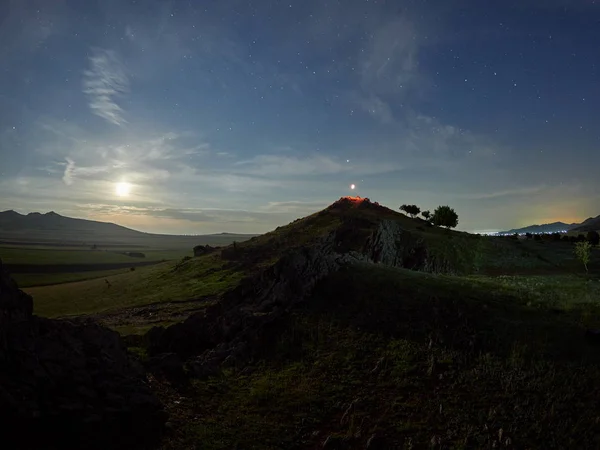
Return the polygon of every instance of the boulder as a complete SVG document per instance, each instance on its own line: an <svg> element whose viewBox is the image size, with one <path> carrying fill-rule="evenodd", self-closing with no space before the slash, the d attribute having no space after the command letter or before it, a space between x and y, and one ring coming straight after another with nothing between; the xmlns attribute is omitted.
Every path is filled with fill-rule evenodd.
<svg viewBox="0 0 600 450"><path fill-rule="evenodd" d="M157 445L166 419L162 406L150 390L143 371L132 363L117 333L90 321L49 320L32 315L33 299L20 290L4 270L0 261L0 418L3 449L128 448L152 448Z"/></svg>

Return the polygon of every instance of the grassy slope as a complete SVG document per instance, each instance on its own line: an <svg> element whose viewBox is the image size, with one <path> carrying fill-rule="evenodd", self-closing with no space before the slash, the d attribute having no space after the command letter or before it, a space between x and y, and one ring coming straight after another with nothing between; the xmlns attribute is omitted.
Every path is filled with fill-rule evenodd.
<svg viewBox="0 0 600 450"><path fill-rule="evenodd" d="M34 297L34 305L35 313L47 317L58 317L70 315L83 315L163 302L183 301L206 296L217 295L237 284L242 274L231 269L222 269L223 264L215 254L193 259L184 264L173 262L162 263L155 266L140 268L134 271L107 278L112 286L108 288L104 278L79 282L50 286L29 288L24 290Z"/></svg>
<svg viewBox="0 0 600 450"><path fill-rule="evenodd" d="M600 375L598 352L585 346L579 322L585 310L598 312L597 305L572 304L567 312L558 313L532 302L539 298L536 285L527 290L517 283L447 277L373 266L353 268L324 280L304 309L296 312L268 338L263 357L240 372L230 368L220 376L194 382L191 388L179 390L165 382L154 384L167 401L175 431L165 444L167 449L201 447L208 449L251 448L319 448L325 440L346 442L346 448L363 448L374 433L384 439L385 448L426 448L435 439L435 448L487 448L495 445L512 448L597 448L600 443L595 410L599 398L594 388ZM599 289L585 281L577 286L597 302Z"/></svg>
<svg viewBox="0 0 600 450"><path fill-rule="evenodd" d="M83 249L70 249L66 250L57 248L47 249L32 249L20 247L0 247L0 257L5 264L24 264L47 265L74 264L84 265L89 264L112 263L131 263L147 261L155 261L179 259L185 256L191 256L193 253L191 248L186 250L132 249L126 249L115 251L110 251ZM130 257L121 253L128 251L133 251L145 253L145 258Z"/></svg>
<svg viewBox="0 0 600 450"><path fill-rule="evenodd" d="M90 271L71 273L67 272L55 273L13 273L11 276L21 288L41 287L89 280L93 280L99 278L106 278L131 271L127 268L125 269L120 269L101 271Z"/></svg>
<svg viewBox="0 0 600 450"><path fill-rule="evenodd" d="M535 248L527 249L519 242L508 239L486 238L426 226L422 221L412 219L383 207L342 207L334 204L329 208L263 235L238 244L234 252L232 246L225 250L225 259L218 253L180 263L173 262L150 268L139 268L134 272L110 277L111 288L107 289L104 279L99 279L42 288L27 289L34 297L37 314L54 317L68 315L92 314L104 311L113 311L161 302L182 301L200 297L217 295L234 286L243 276L261 269L273 263L287 250L304 245L341 227L346 223L352 223L353 234L350 242L361 244L381 219L397 220L416 239L423 239L433 256L444 260L459 273L512 273L525 270L548 272L556 271L555 265L536 255ZM117 329L132 331L132 327L120 320ZM146 330L147 324L136 321L135 326ZM555 244L549 243L537 246L544 249ZM180 268L175 271L175 264Z"/></svg>

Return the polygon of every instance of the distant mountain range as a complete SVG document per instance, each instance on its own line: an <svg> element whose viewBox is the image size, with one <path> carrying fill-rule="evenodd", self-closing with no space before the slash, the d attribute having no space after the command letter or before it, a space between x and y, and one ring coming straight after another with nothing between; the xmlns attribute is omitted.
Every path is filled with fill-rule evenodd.
<svg viewBox="0 0 600 450"><path fill-rule="evenodd" d="M72 218L59 215L53 211L43 214L38 212L34 212L24 215L12 210L0 212L0 232L5 231L19 231L30 230L47 231L54 230L58 231L87 232L113 233L129 235L138 235L143 233L112 223Z"/></svg>
<svg viewBox="0 0 600 450"><path fill-rule="evenodd" d="M570 231L583 232L594 230L600 230L600 215L596 217L591 217L580 223L567 224L562 222L556 222L548 224L532 225L526 227L505 231L497 234L512 234L516 233L520 234L527 233L550 233Z"/></svg>
<svg viewBox="0 0 600 450"><path fill-rule="evenodd" d="M59 243L63 245L97 244L132 245L152 246L156 240L160 240L162 245L173 243L178 247L187 243L196 244L226 245L236 240L241 241L252 237L255 235L226 233L193 236L189 235L182 236L146 233L112 223L73 218L60 215L52 211L44 214L37 212L22 214L12 210L0 212L0 241L5 243L9 242L38 243Z"/></svg>

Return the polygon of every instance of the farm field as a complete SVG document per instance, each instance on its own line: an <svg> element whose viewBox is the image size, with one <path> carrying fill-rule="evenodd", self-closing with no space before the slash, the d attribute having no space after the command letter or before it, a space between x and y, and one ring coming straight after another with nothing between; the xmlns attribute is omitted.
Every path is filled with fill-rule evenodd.
<svg viewBox="0 0 600 450"><path fill-rule="evenodd" d="M130 236L112 235L96 235L90 238L76 234L68 240L59 240L50 232L37 230L29 233L14 231L0 233L0 259L21 287L48 286L59 284L104 278L128 272L167 261L177 261L193 255L193 246L198 245L207 245L216 246L227 245L234 241L240 242L251 237L247 235L224 234L196 236L149 235L132 231ZM88 244L86 239L97 244Z"/></svg>

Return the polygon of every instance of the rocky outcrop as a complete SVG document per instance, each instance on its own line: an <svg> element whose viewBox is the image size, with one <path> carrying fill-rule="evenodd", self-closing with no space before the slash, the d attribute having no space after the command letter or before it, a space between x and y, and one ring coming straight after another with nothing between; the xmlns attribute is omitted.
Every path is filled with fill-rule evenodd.
<svg viewBox="0 0 600 450"><path fill-rule="evenodd" d="M159 403L151 392L144 375L130 360L117 334L94 323L43 319L32 315L33 303L32 298L20 290L3 269L0 261L0 414L1 444L3 449L128 448L151 448L157 443L166 418Z"/></svg>
<svg viewBox="0 0 600 450"><path fill-rule="evenodd" d="M156 327L149 331L145 337L149 353L158 361L161 354L176 354L187 360L187 366L192 375L203 376L218 373L223 364L239 364L252 357L254 352L259 349L277 320L309 296L316 284L330 274L349 264L364 263L378 263L387 265L431 272L443 271L442 265L431 257L424 242L392 220L383 220L373 229L372 223L365 219L353 218L347 220L335 231L306 247L291 250L275 264L258 275L247 278L235 289L225 294L219 303L200 313L190 316L185 322L165 328ZM341 206L354 206L353 200L341 199ZM367 201L361 199L360 206ZM171 355L168 360L174 360Z"/></svg>
<svg viewBox="0 0 600 450"><path fill-rule="evenodd" d="M284 256L273 266L257 276L246 279L235 289L224 295L220 303L201 313L191 316L184 322L165 329L157 328L150 330L146 337L150 354L173 352L188 358L194 357L187 365L197 374L213 373L221 362L228 360L230 364L242 357L251 357L254 344L261 338L261 331L295 305L305 299L318 281L347 264L370 261L367 257L357 252L341 254L333 251L335 244L335 234L333 233L311 246L293 251Z"/></svg>

